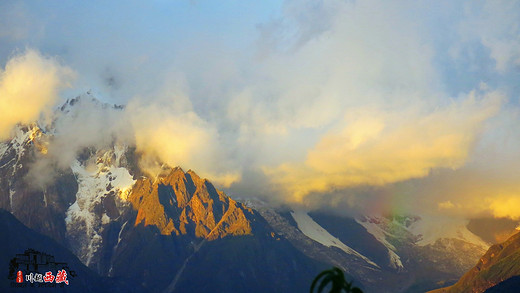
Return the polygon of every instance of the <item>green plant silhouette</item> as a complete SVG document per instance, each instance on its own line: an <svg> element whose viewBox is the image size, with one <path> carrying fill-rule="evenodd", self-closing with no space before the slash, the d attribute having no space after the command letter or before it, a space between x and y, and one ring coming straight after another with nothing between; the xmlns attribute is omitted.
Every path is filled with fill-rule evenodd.
<svg viewBox="0 0 520 293"><path fill-rule="evenodd" d="M361 289L352 286L352 282L346 282L343 271L337 267L321 272L313 281L310 289L310 293L314 293L314 290L321 278L317 292L320 293L323 291L328 284L332 283L332 287L328 293L339 293L343 292L350 293L364 293Z"/></svg>

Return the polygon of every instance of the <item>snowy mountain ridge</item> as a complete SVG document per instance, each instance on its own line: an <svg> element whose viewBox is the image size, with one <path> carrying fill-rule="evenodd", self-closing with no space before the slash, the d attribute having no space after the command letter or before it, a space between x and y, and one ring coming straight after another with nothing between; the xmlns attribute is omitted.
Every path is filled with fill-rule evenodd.
<svg viewBox="0 0 520 293"><path fill-rule="evenodd" d="M164 175L149 179L140 171L137 162L139 157L134 148L116 141L81 148L72 162L56 172L55 180L41 190L35 190L26 179L32 165L35 161L46 157L49 145L60 132L53 128L82 117L81 108L113 110L122 108L99 102L88 93L80 97L69 100L57 110L51 124L42 128L36 123L15 128L12 139L0 143L0 204L27 225L63 243L85 264L103 275L116 277L130 267L135 254L142 253L141 260L149 257L146 253L154 253L166 237L171 237L172 247L182 250L180 264L190 260L193 250L206 242L236 237L237 244L248 237L259 237L275 246L279 242L302 258L339 267L369 288L382 292L401 292L413 284L416 272L420 271L438 281L466 270L477 260L486 243L467 229L465 221L450 222L446 219L414 216L401 216L387 217L374 215L361 217L356 219L304 211L300 209L289 210L272 206L263 200L251 198L235 200L214 188L208 180L199 177L192 171L185 172L180 168L165 167ZM148 245L143 236L161 239L148 251L142 251L140 247Z"/></svg>
<svg viewBox="0 0 520 293"><path fill-rule="evenodd" d="M116 156L121 152L113 151L107 151L97 158L97 163L95 166L89 165L85 166L76 160L71 166L72 171L76 177L79 187L76 196L76 200L69 208L66 213L66 219L67 229L70 235L83 235L86 237L81 237L80 243L88 243L79 249L79 258L88 266L93 256L102 243L101 233L106 225L114 218L123 211L123 206L127 205L126 200L129 192L135 181L126 168L115 166L119 166L120 157ZM109 200L115 204L115 210L111 212L111 218L106 212L100 215L95 212L97 206L102 205L106 206ZM114 158L115 164L111 164ZM95 169L90 172L89 169ZM106 196L114 196L109 198Z"/></svg>
<svg viewBox="0 0 520 293"><path fill-rule="evenodd" d="M398 270L403 270L404 266L399 255L395 252L397 251L396 247L389 242L386 237L390 234L388 231L379 227L374 221L369 220L363 221L356 218L356 222L363 226L367 231L367 232L371 234L381 243L388 249L388 253L390 260L391 267Z"/></svg>
<svg viewBox="0 0 520 293"><path fill-rule="evenodd" d="M457 239L480 246L482 249L486 249L491 245L467 229L467 225L469 221L464 219L459 219L440 217L435 217L422 215L420 216L401 217L401 222L395 218L390 219L383 216L366 216L357 218L356 221L367 229L375 238L379 240L387 247L391 250L395 250L395 247L386 240L387 236L392 236L402 238L411 237L416 245L423 246L434 244L438 239Z"/></svg>
<svg viewBox="0 0 520 293"><path fill-rule="evenodd" d="M348 254L354 255L362 259L369 264L375 267L380 268L377 264L365 256L356 251L345 244L337 238L332 235L326 230L312 219L306 212L299 210L295 211L291 211L291 215L296 222L298 227L300 231L310 238L328 247L334 246L342 250Z"/></svg>

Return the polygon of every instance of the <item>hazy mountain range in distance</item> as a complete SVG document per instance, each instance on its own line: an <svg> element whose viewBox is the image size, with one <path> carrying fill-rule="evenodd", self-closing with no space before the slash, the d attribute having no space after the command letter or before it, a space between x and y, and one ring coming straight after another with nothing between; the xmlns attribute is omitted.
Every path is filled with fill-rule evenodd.
<svg viewBox="0 0 520 293"><path fill-rule="evenodd" d="M141 155L136 149L115 139L103 147L92 146L81 149L68 166L56 166L45 161L49 144L57 134L54 127L65 121L74 121L85 108L120 112L125 107L102 103L89 92L66 102L55 110L52 120L46 124L38 122L17 126L13 137L0 143L0 213L3 237L2 247L2 264L6 275L10 259L30 248L50 254L69 265L77 274L66 288L67 292L229 292L307 292L314 277L320 272L333 266L341 267L353 284L368 292L446 292L504 292L516 284L520 269L518 233L500 244L494 244L515 233L513 221L478 219L458 222L418 215L364 215L355 218L335 215L321 210L310 211L270 205L259 199L243 197L231 198L193 170L162 164L159 174L151 177L137 164ZM41 163L51 176L43 188L36 188L31 169ZM4 277L0 288L2 292L24 290L11 287L13 281Z"/></svg>

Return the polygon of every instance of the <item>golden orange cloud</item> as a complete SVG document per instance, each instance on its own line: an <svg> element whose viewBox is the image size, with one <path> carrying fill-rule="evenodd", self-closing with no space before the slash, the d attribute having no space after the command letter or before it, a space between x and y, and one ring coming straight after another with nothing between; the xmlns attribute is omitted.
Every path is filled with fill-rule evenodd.
<svg viewBox="0 0 520 293"><path fill-rule="evenodd" d="M127 113L133 126L137 150L145 156L140 160L141 167L153 175L159 174L161 167L155 163L159 161L172 166L180 166L184 168L196 170L203 177L210 178L211 181L221 186L228 187L235 182L239 181L241 177L239 172L231 170L225 166L225 159L219 147L218 137L216 129L205 121L192 111L177 112L167 107L161 107L156 104L144 105L134 101L127 109Z"/></svg>
<svg viewBox="0 0 520 293"><path fill-rule="evenodd" d="M58 97L58 91L63 88L69 85L75 74L70 68L62 66L54 59L45 57L34 50L27 50L22 54L16 55L9 60L6 65L4 71L0 71L0 118L0 140L9 137L12 127L18 123L31 123L38 119L42 111L46 110L54 104Z"/></svg>
<svg viewBox="0 0 520 293"><path fill-rule="evenodd" d="M493 198L487 198L486 200L489 204L489 208L492 212L494 217L499 218L507 217L512 219L516 220L520 219L520 189L519 192L515 194L508 195L502 196L497 196Z"/></svg>
<svg viewBox="0 0 520 293"><path fill-rule="evenodd" d="M448 106L425 114L416 108L394 111L363 108L349 111L336 127L324 135L314 147L308 151L305 160L300 162L282 164L274 168L264 167L264 173L270 177L272 182L294 201L300 201L308 194L314 192L323 192L360 185L380 185L427 176L432 168L448 168L455 169L464 165L484 122L498 112L503 98L499 92L491 92L481 96L472 91L466 98L458 102L454 101Z"/></svg>

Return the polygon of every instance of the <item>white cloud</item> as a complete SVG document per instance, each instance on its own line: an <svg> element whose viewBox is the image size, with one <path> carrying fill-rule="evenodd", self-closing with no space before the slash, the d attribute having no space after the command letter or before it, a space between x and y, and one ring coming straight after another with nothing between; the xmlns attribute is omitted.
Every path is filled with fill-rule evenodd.
<svg viewBox="0 0 520 293"><path fill-rule="evenodd" d="M0 70L0 118L0 140L8 137L13 126L19 123L29 123L37 120L42 112L53 106L58 97L58 91L63 88L69 86L74 76L73 71L69 68L61 65L55 59L42 56L38 51L32 50L26 50L25 52L13 56L7 63L3 71Z"/></svg>
<svg viewBox="0 0 520 293"><path fill-rule="evenodd" d="M461 101L431 112L426 112L416 109L402 109L387 111L368 109L351 110L333 129L321 137L320 141L308 152L304 161L293 164L285 163L273 169L265 166L264 171L273 178L274 182L293 200L300 201L308 194L314 192L327 192L335 189L363 185L382 185L399 181L427 176L432 168L460 168L465 164L485 121L499 111L503 98L500 93L493 92L480 97L473 92Z"/></svg>
<svg viewBox="0 0 520 293"><path fill-rule="evenodd" d="M487 0L485 1L471 1L467 3L464 17L460 25L460 31L463 42L475 40L479 42L484 46L489 49L489 55L495 62L495 69L501 73L514 68L520 66L520 1L505 1ZM470 43L466 46L473 46L474 44Z"/></svg>
<svg viewBox="0 0 520 293"><path fill-rule="evenodd" d="M409 1L397 2L373 0L348 1L330 0L320 1L290 0L258 26L258 40L247 44L255 27L250 21L248 29L207 25L222 21L217 14L197 25L186 19L164 18L151 19L143 10L160 8L126 6L113 14L120 21L112 25L92 22L92 15L102 12L89 5L57 8L52 16L31 6L21 12L32 20L16 37L4 35L5 47L0 48L0 54L9 48L28 44L58 53L80 72L80 87L94 87L121 103L130 103L125 115L131 130L130 141L137 143L138 149L155 154L147 163L158 159L196 171L231 186L232 193L261 195L281 201L300 199L323 205L345 205L363 208L372 205L393 206L399 199L414 210L452 202L452 209L433 209L442 213L462 214L491 213L490 203L499 197L516 197L516 187L511 176L520 139L511 142L520 120L511 109L517 109L519 46L519 1ZM105 140L79 140L79 145L101 143ZM11 18L0 22L9 26L22 21ZM71 144L71 157L79 146ZM102 137L110 133L101 129ZM164 22L159 31L155 25Z"/></svg>

